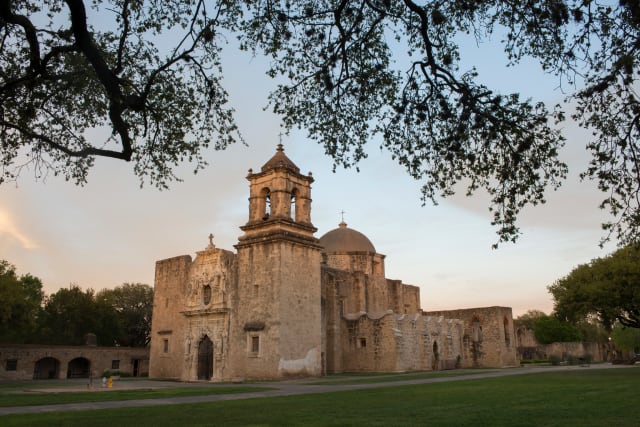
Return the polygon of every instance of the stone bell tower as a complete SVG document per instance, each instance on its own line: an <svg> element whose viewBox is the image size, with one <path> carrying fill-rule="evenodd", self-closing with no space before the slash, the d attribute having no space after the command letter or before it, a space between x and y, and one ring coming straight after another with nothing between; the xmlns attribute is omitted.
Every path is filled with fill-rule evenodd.
<svg viewBox="0 0 640 427"><path fill-rule="evenodd" d="M244 233L235 246L238 252L238 287L236 307L231 323L232 332L231 359L236 376L243 377L272 379L296 376L313 376L322 374L321 299L321 280L320 276L321 248L314 234L316 230L310 220L312 175L300 175L300 170L284 153L280 143L275 154L256 174L250 169L247 178L250 184L249 220L241 229Z"/></svg>

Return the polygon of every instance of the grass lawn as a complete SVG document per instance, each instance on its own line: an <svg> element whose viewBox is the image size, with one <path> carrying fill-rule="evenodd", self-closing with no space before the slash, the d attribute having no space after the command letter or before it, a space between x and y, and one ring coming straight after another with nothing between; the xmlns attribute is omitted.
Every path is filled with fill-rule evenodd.
<svg viewBox="0 0 640 427"><path fill-rule="evenodd" d="M299 425L308 426L405 426L410 425L465 426L637 426L640 419L638 388L640 384L640 368L616 369L587 368L573 371L540 373L508 377L351 391L299 396L152 407L4 416L0 420L3 426L23 425L108 426L184 425L267 426Z"/></svg>
<svg viewBox="0 0 640 427"><path fill-rule="evenodd" d="M475 369L471 370L460 370L442 371L436 372L432 371L407 374L408 373L397 374L389 373L372 376L368 375L363 378L348 378L356 374L351 374L347 375L341 374L319 381L312 381L306 384L313 385L337 385L360 384L367 384L391 382L436 378L463 376L483 373L488 371L483 369Z"/></svg>
<svg viewBox="0 0 640 427"><path fill-rule="evenodd" d="M200 387L184 388L180 387L172 388L121 390L99 390L88 392L58 392L36 393L24 393L15 391L9 392L0 392L0 407L19 406L46 405L85 402L94 402L145 399L152 399L176 397L202 395L227 394L264 391L274 389L266 387L220 387L213 386L209 387Z"/></svg>

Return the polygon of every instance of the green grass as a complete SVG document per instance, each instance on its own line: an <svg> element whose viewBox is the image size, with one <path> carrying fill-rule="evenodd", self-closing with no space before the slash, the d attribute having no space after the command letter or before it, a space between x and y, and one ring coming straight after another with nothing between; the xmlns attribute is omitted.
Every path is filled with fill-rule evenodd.
<svg viewBox="0 0 640 427"><path fill-rule="evenodd" d="M69 403L86 402L118 401L123 400L151 399L203 395L227 394L264 391L274 389L265 387L192 387L186 388L180 387L170 388L124 390L113 390L99 389L88 392L50 392L26 393L17 391L0 393L0 407L63 404Z"/></svg>
<svg viewBox="0 0 640 427"><path fill-rule="evenodd" d="M367 376L364 378L348 378L350 376L342 377L343 374L327 380L317 381L306 383L309 385L338 385L361 384L369 384L405 381L420 379L425 379L460 376L477 374L487 372L486 370L453 370L451 371L439 372L429 371L421 373L403 374L386 374L383 376Z"/></svg>
<svg viewBox="0 0 640 427"><path fill-rule="evenodd" d="M640 417L640 407L637 400L640 368L616 369L591 369L540 373L488 379L479 379L457 382L391 387L298 396L151 407L4 416L0 420L3 426L28 426L41 425L90 426L94 427L119 425L154 426L172 425L279 426L299 425L310 426L430 426L636 426Z"/></svg>

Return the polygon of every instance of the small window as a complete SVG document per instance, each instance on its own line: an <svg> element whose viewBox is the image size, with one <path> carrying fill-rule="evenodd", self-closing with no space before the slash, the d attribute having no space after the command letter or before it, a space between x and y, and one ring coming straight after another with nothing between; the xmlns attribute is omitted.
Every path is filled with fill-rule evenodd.
<svg viewBox="0 0 640 427"><path fill-rule="evenodd" d="M120 360L112 360L111 367L111 369L117 370L118 368L119 370Z"/></svg>
<svg viewBox="0 0 640 427"><path fill-rule="evenodd" d="M259 336L252 336L251 339L251 352L254 353L259 353L260 347L260 341Z"/></svg>
<svg viewBox="0 0 640 427"><path fill-rule="evenodd" d="M164 339L163 342L163 349L164 353L168 353L169 347L169 341L168 339Z"/></svg>
<svg viewBox="0 0 640 427"><path fill-rule="evenodd" d="M16 371L17 369L17 359L10 359L6 360L6 371Z"/></svg>
<svg viewBox="0 0 640 427"><path fill-rule="evenodd" d="M362 348L366 348L366 338L360 338L359 341L359 347Z"/></svg>
<svg viewBox="0 0 640 427"><path fill-rule="evenodd" d="M208 305L210 303L211 299L212 292L210 284L203 287L203 301L204 305Z"/></svg>

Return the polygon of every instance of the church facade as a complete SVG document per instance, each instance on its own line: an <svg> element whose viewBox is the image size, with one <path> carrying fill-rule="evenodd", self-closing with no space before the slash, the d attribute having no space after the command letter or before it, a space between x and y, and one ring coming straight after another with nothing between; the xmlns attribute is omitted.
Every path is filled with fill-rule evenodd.
<svg viewBox="0 0 640 427"><path fill-rule="evenodd" d="M249 171L249 217L234 251L217 248L212 242L193 259L188 255L157 261L156 266L149 376L190 380L226 381L245 379L277 379L345 372L432 370L475 366L494 367L514 366L518 363L511 308L491 307L426 313L420 309L419 287L385 278L384 255L377 253L369 238L343 223L318 239L311 221L311 173L304 176L279 145L275 155L257 172Z"/></svg>

